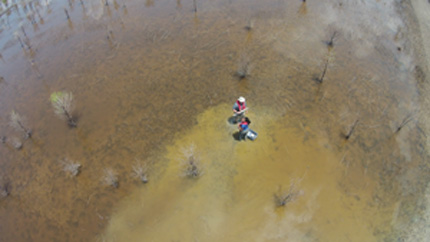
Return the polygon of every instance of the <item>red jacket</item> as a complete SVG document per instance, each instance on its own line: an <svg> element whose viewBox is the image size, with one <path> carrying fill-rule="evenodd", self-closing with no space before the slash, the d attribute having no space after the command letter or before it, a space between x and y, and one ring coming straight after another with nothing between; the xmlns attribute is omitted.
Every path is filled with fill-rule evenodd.
<svg viewBox="0 0 430 242"><path fill-rule="evenodd" d="M239 108L239 111L241 111L245 109L246 107L245 102L241 104L238 100L237 102L236 102Z"/></svg>

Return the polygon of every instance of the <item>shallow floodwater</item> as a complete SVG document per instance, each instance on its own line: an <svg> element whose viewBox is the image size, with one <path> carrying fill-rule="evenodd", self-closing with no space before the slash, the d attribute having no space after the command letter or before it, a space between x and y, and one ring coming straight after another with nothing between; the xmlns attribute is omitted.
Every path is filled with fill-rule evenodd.
<svg viewBox="0 0 430 242"><path fill-rule="evenodd" d="M419 43L414 39L412 11L407 3L399 1L362 1L358 3L335 1L200 1L134 1L130 0L84 1L12 1L2 6L0 41L1 47L0 70L0 135L8 137L1 147L0 176L10 184L10 196L0 199L0 241L375 241L404 239L413 221L420 219L429 173L425 125L419 116L422 100L427 98L420 88L425 79L423 68L415 57ZM228 123L233 103L240 96L246 96L252 129L260 134L255 142L234 140L237 127ZM49 98L54 91L72 91L76 104L77 128L71 128L54 114ZM184 153L193 149L203 172L200 177L191 179L183 176ZM12 109L25 117L25 122L33 131L33 137L25 141L22 134L8 125L9 115ZM81 163L81 174L71 178L63 171L59 160L67 158ZM137 160L147 165L149 182L145 185L131 175ZM119 188L115 188L103 184L103 171L107 167L118 174ZM241 80L236 74L244 59L249 61L250 75ZM275 196L292 193L285 206L276 207ZM13 138L24 142L21 151L11 147Z"/></svg>
<svg viewBox="0 0 430 242"><path fill-rule="evenodd" d="M100 238L110 241L141 241L144 235L146 241L286 241L313 241L354 240L369 241L376 240L369 223L383 230L389 229L383 218L392 214L388 211L379 211L378 207L362 205L362 201L371 201L371 191L375 189L375 182L369 179L363 182L352 176L349 180L344 179L354 170L345 169L335 148L330 146L327 137L307 125L300 129L300 121L289 118L283 118L267 108L253 107L254 112L249 114L261 136L257 142L238 142L230 138L235 129L229 126L223 118L229 106L221 105L205 112L198 117L198 124L167 148L165 157L166 169L160 174L156 175L151 183L128 196L117 208L107 228L107 232ZM194 146L194 152L201 163L203 174L199 179L184 178L181 174L181 162L184 158L183 151ZM289 193L293 196L292 200L283 207L275 207L274 195ZM362 186L354 191L346 190L356 182ZM299 135L304 132L312 138ZM265 115L258 118L257 113Z"/></svg>

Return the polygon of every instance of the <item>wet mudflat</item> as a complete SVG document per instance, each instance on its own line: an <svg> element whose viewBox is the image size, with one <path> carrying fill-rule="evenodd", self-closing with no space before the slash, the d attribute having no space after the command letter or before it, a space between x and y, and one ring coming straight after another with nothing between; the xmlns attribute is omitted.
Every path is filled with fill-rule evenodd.
<svg viewBox="0 0 430 242"><path fill-rule="evenodd" d="M428 124L421 114L428 98L422 90L426 82L426 67L416 55L420 50L412 9L408 2L366 1L355 3L332 1L276 1L271 3L259 1L42 1L9 1L1 17L0 104L0 135L7 138L1 146L0 175L10 194L0 200L0 232L2 241L143 241L252 241L373 241L409 239L407 232L423 213L429 171L426 138ZM260 134L256 141L237 142L233 137L237 128L227 122L234 100L241 95L247 97L252 128ZM50 101L51 94L58 91L73 92L77 127L72 128L56 116ZM9 125L12 109L20 114L32 132L31 139ZM201 171L198 177L185 177L184 170L191 152ZM81 164L77 176L66 170L64 164ZM136 171L139 164L148 175L148 183L144 184ZM22 149L15 149L13 139L22 142Z"/></svg>

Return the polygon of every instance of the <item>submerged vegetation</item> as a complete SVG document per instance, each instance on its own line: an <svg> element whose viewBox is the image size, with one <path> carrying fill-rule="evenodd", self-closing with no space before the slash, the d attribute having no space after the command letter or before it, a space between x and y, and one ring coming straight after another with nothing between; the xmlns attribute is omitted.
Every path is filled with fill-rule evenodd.
<svg viewBox="0 0 430 242"><path fill-rule="evenodd" d="M77 125L75 120L72 115L72 112L74 107L74 103L73 96L71 92L55 92L50 95L50 100L54 108L55 113L61 118L66 120L68 125L71 127L76 127Z"/></svg>

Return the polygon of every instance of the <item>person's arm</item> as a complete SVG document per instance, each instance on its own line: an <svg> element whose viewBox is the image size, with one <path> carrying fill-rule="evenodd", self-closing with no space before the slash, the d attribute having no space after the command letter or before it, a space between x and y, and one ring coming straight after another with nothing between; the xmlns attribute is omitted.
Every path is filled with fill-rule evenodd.
<svg viewBox="0 0 430 242"><path fill-rule="evenodd" d="M236 115L239 111L238 110L239 108L236 102L233 106L233 111Z"/></svg>
<svg viewBox="0 0 430 242"><path fill-rule="evenodd" d="M239 111L237 111L235 112L239 114L243 113L247 113L247 108L244 109Z"/></svg>

